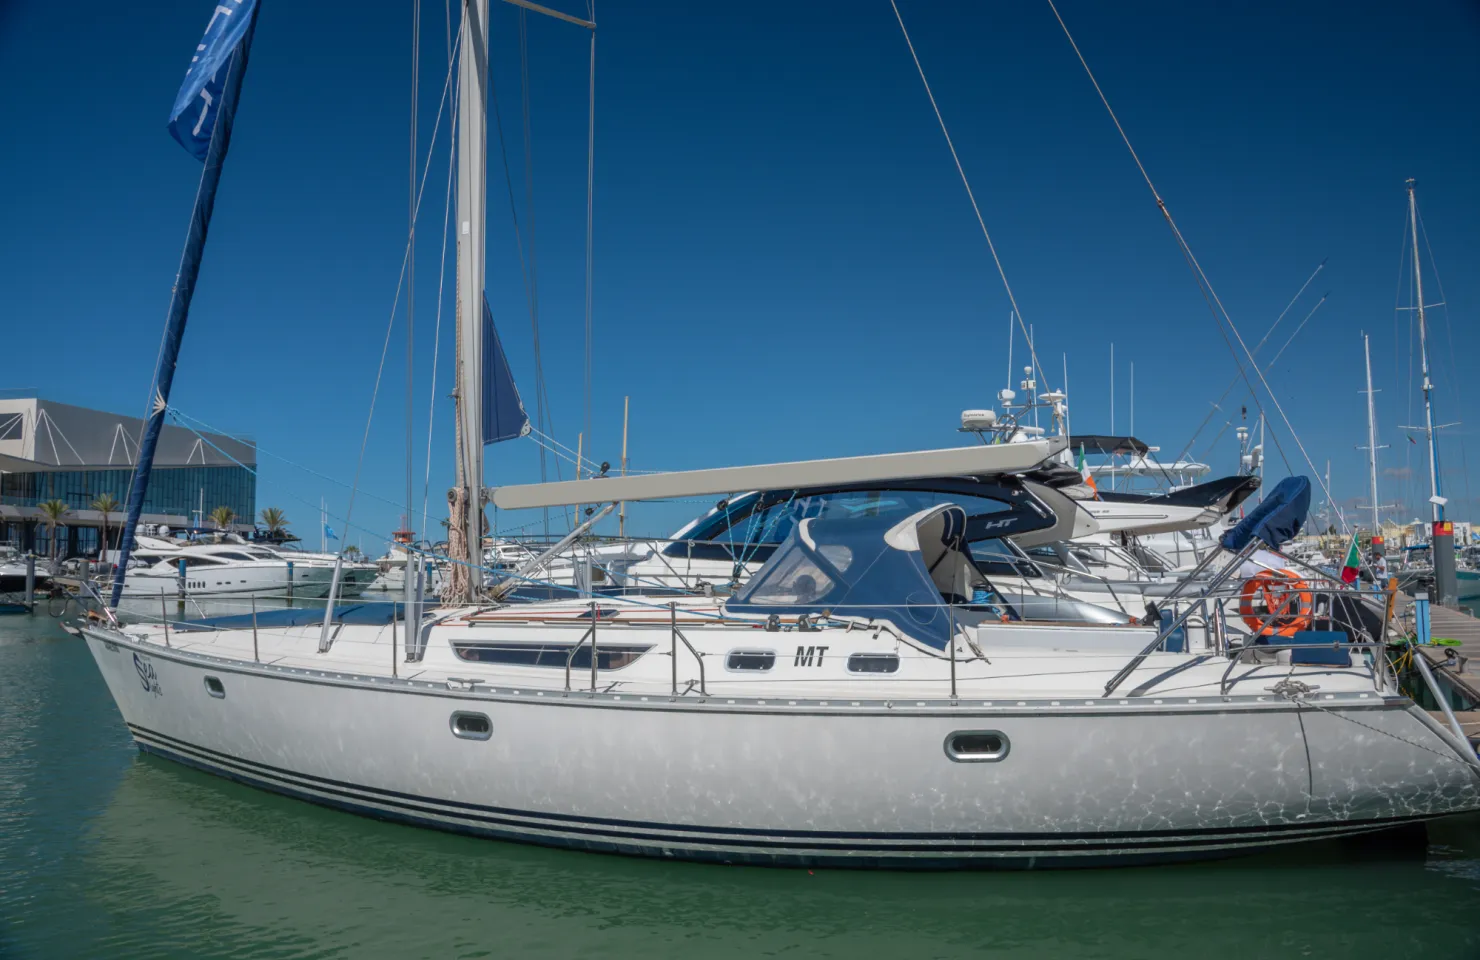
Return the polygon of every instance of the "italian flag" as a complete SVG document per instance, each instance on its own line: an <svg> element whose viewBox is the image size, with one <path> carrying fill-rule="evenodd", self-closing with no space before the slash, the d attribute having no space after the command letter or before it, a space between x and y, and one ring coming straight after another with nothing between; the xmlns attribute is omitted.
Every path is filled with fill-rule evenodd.
<svg viewBox="0 0 1480 960"><path fill-rule="evenodd" d="M1341 572L1341 580L1347 584L1352 584L1357 580L1360 566L1360 559L1357 542L1357 535L1353 533Z"/></svg>
<svg viewBox="0 0 1480 960"><path fill-rule="evenodd" d="M1077 466L1085 484L1098 495L1097 485L1087 464L1083 445L1081 445L1077 459Z"/></svg>

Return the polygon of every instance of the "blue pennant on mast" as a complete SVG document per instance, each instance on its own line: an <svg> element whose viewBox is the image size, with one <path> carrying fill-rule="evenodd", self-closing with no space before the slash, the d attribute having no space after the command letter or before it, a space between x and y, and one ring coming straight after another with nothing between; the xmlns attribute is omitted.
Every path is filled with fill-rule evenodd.
<svg viewBox="0 0 1480 960"><path fill-rule="evenodd" d="M189 152L199 160L206 161L216 123L222 107L228 71L224 69L255 19L257 0L221 0L215 7L202 39L192 60L171 112L168 127L171 134Z"/></svg>
<svg viewBox="0 0 1480 960"><path fill-rule="evenodd" d="M230 138L259 8L258 0L217 0L204 36L196 51L170 116L169 132L193 155L206 165L201 177L169 309L146 426L128 496L117 572L113 582L110 605L116 608L121 599L125 577L147 493L157 445L169 405L171 388Z"/></svg>
<svg viewBox="0 0 1480 960"><path fill-rule="evenodd" d="M490 307L485 294L483 302L483 366L482 405L483 441L485 445L525 436L530 432L530 424L495 327Z"/></svg>

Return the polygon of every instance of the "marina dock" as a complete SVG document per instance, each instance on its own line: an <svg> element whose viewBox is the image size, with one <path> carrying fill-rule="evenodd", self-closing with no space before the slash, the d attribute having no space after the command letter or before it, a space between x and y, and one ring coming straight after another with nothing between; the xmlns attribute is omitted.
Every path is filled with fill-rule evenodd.
<svg viewBox="0 0 1480 960"><path fill-rule="evenodd" d="M1461 656L1468 658L1475 662L1480 671L1480 619L1459 610L1436 606L1431 606L1431 632L1433 637L1460 641L1459 651Z"/></svg>

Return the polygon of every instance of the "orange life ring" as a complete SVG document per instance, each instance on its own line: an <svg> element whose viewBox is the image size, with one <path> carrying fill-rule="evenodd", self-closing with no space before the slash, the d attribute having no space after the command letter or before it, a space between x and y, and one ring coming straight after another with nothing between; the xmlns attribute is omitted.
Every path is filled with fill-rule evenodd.
<svg viewBox="0 0 1480 960"><path fill-rule="evenodd" d="M1262 570L1244 582L1240 594L1239 613L1248 627L1258 635L1288 637L1299 631L1308 629L1313 622L1314 598L1310 587L1295 571L1283 570Z"/></svg>

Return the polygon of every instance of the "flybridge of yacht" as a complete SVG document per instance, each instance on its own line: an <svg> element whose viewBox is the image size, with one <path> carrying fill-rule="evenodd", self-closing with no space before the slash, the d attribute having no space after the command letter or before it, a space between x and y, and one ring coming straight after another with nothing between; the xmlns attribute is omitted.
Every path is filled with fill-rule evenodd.
<svg viewBox="0 0 1480 960"><path fill-rule="evenodd" d="M1033 441L925 451L759 465L499 487L493 491L493 502L500 510L560 506L623 500L637 500L726 494L738 491L805 488L831 484L957 476L983 476L1027 471L1066 448L1065 438L1051 438Z"/></svg>

